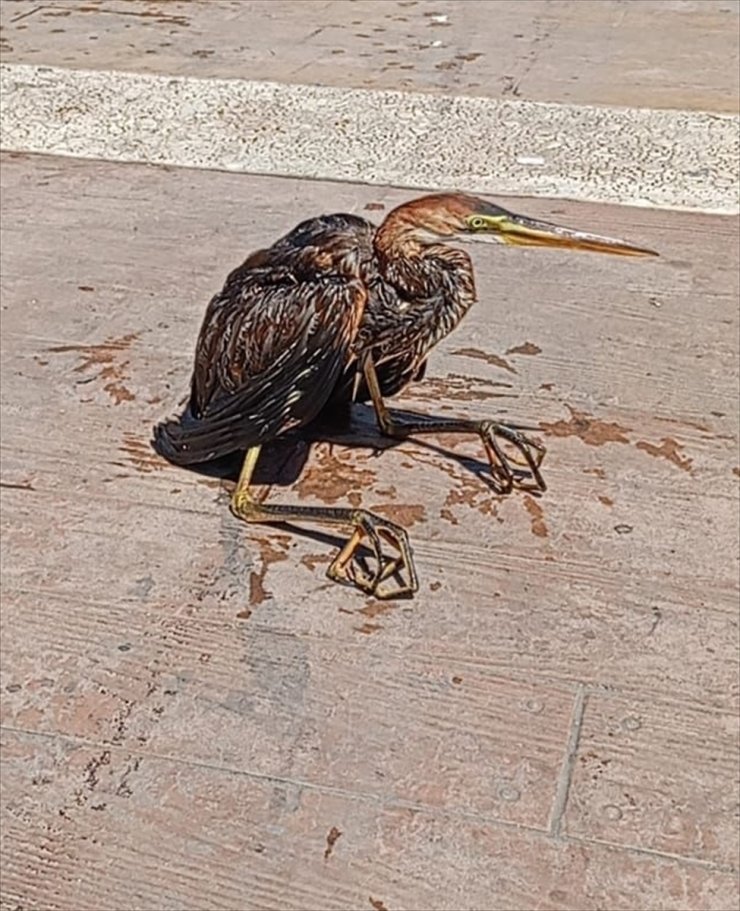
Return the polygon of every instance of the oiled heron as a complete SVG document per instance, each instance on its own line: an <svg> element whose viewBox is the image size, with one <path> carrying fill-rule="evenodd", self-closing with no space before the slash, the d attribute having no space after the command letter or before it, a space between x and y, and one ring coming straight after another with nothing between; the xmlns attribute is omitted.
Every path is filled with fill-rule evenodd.
<svg viewBox="0 0 740 911"><path fill-rule="evenodd" d="M263 444L300 429L352 401L372 401L381 433L396 438L441 431L480 435L496 489L503 494L515 487L545 490L540 470L545 447L521 433L528 428L502 421L439 419L401 420L389 411L384 400L423 376L429 351L456 326L477 298L470 256L448 243L474 241L573 248L625 255L655 255L650 251L618 240L580 232L517 215L482 199L454 192L418 198L391 211L379 227L356 215L336 214L306 220L266 250L257 251L229 275L222 290L209 303L197 342L189 403L180 417L156 426L153 443L157 452L176 465L204 463L235 452L247 452L230 507L235 515L248 522L310 522L351 527L354 531L331 563L327 574L335 581L348 582L380 598L415 592L419 586L407 534L401 526L362 509L280 505L257 502L248 489ZM356 558L363 540L375 559L369 564ZM506 440L524 461L513 462L500 443ZM511 464L527 466L526 476Z"/></svg>

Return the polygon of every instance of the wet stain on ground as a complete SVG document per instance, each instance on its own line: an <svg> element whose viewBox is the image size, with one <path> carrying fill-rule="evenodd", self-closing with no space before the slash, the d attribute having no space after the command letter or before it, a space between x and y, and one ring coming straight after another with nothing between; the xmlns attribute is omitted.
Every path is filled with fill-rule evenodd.
<svg viewBox="0 0 740 911"><path fill-rule="evenodd" d="M370 635L384 628L379 624L368 623L366 622L360 627L355 627L354 630L363 634Z"/></svg>
<svg viewBox="0 0 740 911"><path fill-rule="evenodd" d="M262 565L259 571L251 571L249 582L249 604L256 607L272 596L265 586L265 577L270 566L275 563L287 560L288 556L287 551L290 540L289 536L282 536L274 539L262 539L259 543Z"/></svg>
<svg viewBox="0 0 740 911"><path fill-rule="evenodd" d="M342 833L336 826L333 826L328 833L326 839L326 847L324 853L324 859L328 860L333 852L334 847L338 839L341 837Z"/></svg>
<svg viewBox="0 0 740 911"><path fill-rule="evenodd" d="M456 476L459 486L449 491L443 505L443 510L450 509L455 506L462 505L475 509L482 515L490 517L496 517L498 513L497 505L490 490L483 487L478 479ZM451 524L458 524L456 521Z"/></svg>
<svg viewBox="0 0 740 911"><path fill-rule="evenodd" d="M531 342L527 341L519 345L513 347L504 352L508 355L514 354L529 355L537 355L543 350L537 345Z"/></svg>
<svg viewBox="0 0 740 911"><path fill-rule="evenodd" d="M538 537L549 537L549 532L544 519L544 512L540 504L533 497L526 495L523 499L524 506L531 518L531 530L534 535Z"/></svg>
<svg viewBox="0 0 740 911"><path fill-rule="evenodd" d="M681 451L684 447L672 438L663 438L660 445L652 444L646 441L640 441L635 444L637 449L645 452L654 457L668 460L678 467L685 471L690 471L693 463L692 459L681 455Z"/></svg>
<svg viewBox="0 0 740 911"><path fill-rule="evenodd" d="M386 601L379 601L373 600L355 612L365 616L370 619L397 609L397 605L391 603Z"/></svg>
<svg viewBox="0 0 740 911"><path fill-rule="evenodd" d="M477 360L481 360L491 365L505 370L513 374L517 374L517 370L503 358L497 355L473 348L465 348L461 349L457 349L451 354Z"/></svg>
<svg viewBox="0 0 740 911"><path fill-rule="evenodd" d="M316 464L307 468L295 487L301 498L313 497L327 504L333 504L345 500L351 507L359 507L362 501L362 492L371 486L376 476L375 472L365 468L359 468L355 463L357 456L350 452L335 455L331 444L320 444L316 451Z"/></svg>
<svg viewBox="0 0 740 911"><path fill-rule="evenodd" d="M120 450L125 453L127 461L135 467L138 472L145 473L162 470L166 467L166 463L153 452L149 443L141 440L129 434L125 434Z"/></svg>
<svg viewBox="0 0 740 911"><path fill-rule="evenodd" d="M629 440L625 434L629 432L630 428L623 427L617 423L604 421L566 405L571 414L570 420L563 420L552 423L541 423L541 429L545 434L557 437L578 436L585 444L593 446L601 446L610 443L629 444Z"/></svg>
<svg viewBox="0 0 740 911"><path fill-rule="evenodd" d="M63 353L74 352L81 355L81 362L74 369L74 373L83 373L97 369L96 377L103 382L103 388L116 405L135 400L135 395L124 385L127 378L124 371L129 361L116 362L120 353L127 350L138 337L135 332L119 338L109 338L97 345L66 345L56 346L46 349L49 353Z"/></svg>
<svg viewBox="0 0 740 911"><path fill-rule="evenodd" d="M457 518L448 507L443 507L440 511L440 517L452 525L459 525L459 521Z"/></svg>
<svg viewBox="0 0 740 911"><path fill-rule="evenodd" d="M426 519L426 510L424 506L419 504L404 504L388 503L378 505L371 507L371 511L380 515L405 528L409 528Z"/></svg>
<svg viewBox="0 0 740 911"><path fill-rule="evenodd" d="M301 557L300 563L305 566L311 571L314 572L318 566L330 564L332 558L330 554L325 553L323 554L308 554Z"/></svg>
<svg viewBox="0 0 740 911"><path fill-rule="evenodd" d="M439 403L447 401L479 401L513 397L504 392L492 391L496 389L510 389L514 387L510 383L456 374L449 374L445 377L426 378L423 383L410 390L409 396L417 400Z"/></svg>

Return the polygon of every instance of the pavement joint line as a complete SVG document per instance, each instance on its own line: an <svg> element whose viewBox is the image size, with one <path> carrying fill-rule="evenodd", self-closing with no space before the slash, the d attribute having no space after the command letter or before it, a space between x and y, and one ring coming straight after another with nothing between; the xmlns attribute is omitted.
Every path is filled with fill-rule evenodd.
<svg viewBox="0 0 740 911"><path fill-rule="evenodd" d="M556 841L546 829L535 826L456 808L437 807L397 797L384 797L368 791L354 790L286 776L244 769L218 762L145 750L121 742L92 740L83 736L57 731L42 731L6 724L0 724L0 732L47 740L60 740L73 745L99 750L107 750L156 762L170 762L174 764L209 770L225 774L317 793L327 796L335 796L388 809L410 810L433 818L438 817L461 820L524 833L541 839ZM738 870L734 866L689 856L663 852L633 845L567 835L561 841L568 844L598 846L608 850L649 857L663 863L677 863L721 873L734 873Z"/></svg>
<svg viewBox="0 0 740 911"><path fill-rule="evenodd" d="M453 189L489 195L530 196L729 215L740 214L740 116L708 112L578 105L330 87L232 79L175 77L108 70L90 70L22 64L0 66L0 146L7 151L237 172L267 176L329 180L422 190Z"/></svg>
<svg viewBox="0 0 740 911"><path fill-rule="evenodd" d="M567 739L561 769L557 779L555 792L548 829L551 836L555 838L560 837L563 822L567 806L576 760L588 694L585 685L581 684L576 689Z"/></svg>

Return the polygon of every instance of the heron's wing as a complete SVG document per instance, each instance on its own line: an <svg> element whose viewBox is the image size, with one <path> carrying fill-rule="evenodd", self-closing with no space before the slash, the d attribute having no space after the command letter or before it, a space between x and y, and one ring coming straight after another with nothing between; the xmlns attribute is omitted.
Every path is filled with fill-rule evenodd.
<svg viewBox="0 0 740 911"><path fill-rule="evenodd" d="M358 279L327 274L300 281L274 272L247 274L242 281L227 287L209 303L197 344L190 405L179 420L166 422L155 429L154 448L171 461L184 465L204 462L262 443L312 420L322 408L351 356L349 348L358 328L366 297L365 285Z"/></svg>

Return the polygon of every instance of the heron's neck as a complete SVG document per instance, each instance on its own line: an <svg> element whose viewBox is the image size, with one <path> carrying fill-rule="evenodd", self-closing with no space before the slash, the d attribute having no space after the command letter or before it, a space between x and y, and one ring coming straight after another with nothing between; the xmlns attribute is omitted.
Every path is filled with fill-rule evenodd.
<svg viewBox="0 0 740 911"><path fill-rule="evenodd" d="M407 230L402 220L390 216L380 227L375 235L374 246L379 267L382 277L398 288L413 296L428 293L433 289L427 285L434 280L429 267L431 258L435 252L444 252L442 247L428 247L415 240L411 230Z"/></svg>
<svg viewBox="0 0 740 911"><path fill-rule="evenodd" d="M398 225L387 219L376 233L374 244L379 269L384 279L412 298L430 296L442 290L445 296L464 299L467 305L475 299L475 292L471 260L464 251L441 244L425 245L416 240L411 230L405 231L402 223Z"/></svg>

